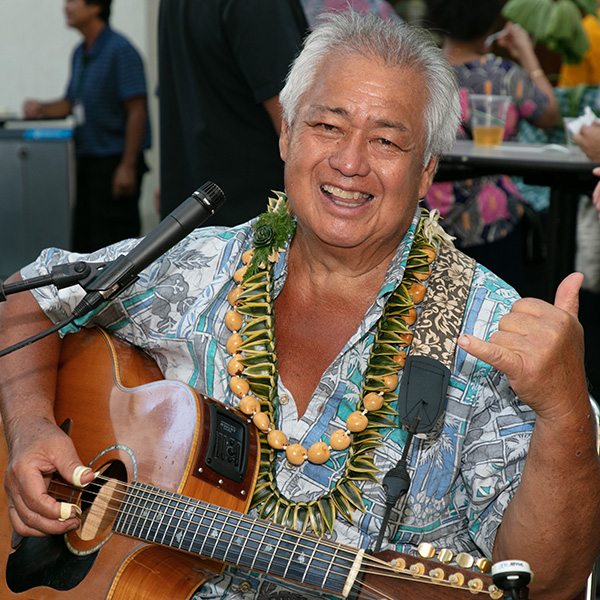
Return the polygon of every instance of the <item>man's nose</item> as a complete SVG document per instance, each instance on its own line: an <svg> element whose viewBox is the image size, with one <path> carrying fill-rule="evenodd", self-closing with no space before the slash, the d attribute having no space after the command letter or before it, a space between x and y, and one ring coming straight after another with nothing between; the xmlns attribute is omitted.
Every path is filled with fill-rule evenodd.
<svg viewBox="0 0 600 600"><path fill-rule="evenodd" d="M334 151L330 157L330 166L337 170L345 176L349 177L354 176L366 176L370 170L370 166L368 154L368 142L362 136L353 134L346 134L343 138L339 140Z"/></svg>

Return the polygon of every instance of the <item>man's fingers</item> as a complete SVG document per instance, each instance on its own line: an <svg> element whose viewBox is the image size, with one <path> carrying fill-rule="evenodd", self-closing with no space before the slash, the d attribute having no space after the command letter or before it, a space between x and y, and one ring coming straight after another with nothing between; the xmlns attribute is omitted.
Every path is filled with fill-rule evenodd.
<svg viewBox="0 0 600 600"><path fill-rule="evenodd" d="M469 334L464 334L459 337L457 342L459 346L468 353L506 374L510 380L511 375L515 373L518 367L515 363L515 354L503 346L484 341L476 337Z"/></svg>
<svg viewBox="0 0 600 600"><path fill-rule="evenodd" d="M559 308L567 312L577 319L579 306L579 292L584 278L581 273L572 273L561 282L556 292L554 305Z"/></svg>

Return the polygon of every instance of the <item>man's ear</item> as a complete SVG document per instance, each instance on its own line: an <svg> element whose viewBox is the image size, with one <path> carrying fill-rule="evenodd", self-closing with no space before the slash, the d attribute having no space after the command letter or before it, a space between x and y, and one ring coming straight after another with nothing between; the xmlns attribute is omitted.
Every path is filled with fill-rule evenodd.
<svg viewBox="0 0 600 600"><path fill-rule="evenodd" d="M421 175L421 180L419 190L419 198L423 198L427 193L432 185L435 174L437 169L437 165L439 157L435 156L430 159L428 163L424 168Z"/></svg>
<svg viewBox="0 0 600 600"><path fill-rule="evenodd" d="M282 119L281 132L279 138L279 145L280 155L284 163L286 160L289 142L289 137L290 133L288 124L285 119Z"/></svg>

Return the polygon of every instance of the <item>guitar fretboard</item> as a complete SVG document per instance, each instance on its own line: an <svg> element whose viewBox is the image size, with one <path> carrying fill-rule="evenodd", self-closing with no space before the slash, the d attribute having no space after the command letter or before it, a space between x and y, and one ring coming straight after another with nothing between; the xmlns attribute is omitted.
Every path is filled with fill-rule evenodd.
<svg viewBox="0 0 600 600"><path fill-rule="evenodd" d="M308 585L339 595L343 593L351 573L355 576L352 568L357 559L358 552L354 549L290 529L173 493L160 490L143 483L133 482L129 487L113 528L115 532L138 539L173 548L291 581Z"/></svg>

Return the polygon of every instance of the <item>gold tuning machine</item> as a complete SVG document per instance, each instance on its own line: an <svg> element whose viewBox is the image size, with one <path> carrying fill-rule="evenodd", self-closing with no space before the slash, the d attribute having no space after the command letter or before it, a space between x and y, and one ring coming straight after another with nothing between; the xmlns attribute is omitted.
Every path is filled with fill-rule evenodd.
<svg viewBox="0 0 600 600"><path fill-rule="evenodd" d="M449 564L454 558L454 552L448 549L441 549L437 557L440 562L444 564Z"/></svg>
<svg viewBox="0 0 600 600"><path fill-rule="evenodd" d="M459 553L456 557L455 561L458 566L465 569L469 569L475 564L475 559L471 555L464 553Z"/></svg>
<svg viewBox="0 0 600 600"><path fill-rule="evenodd" d="M491 573L492 567L492 563L488 558L481 558L477 559L475 563L475 567L479 572L487 574Z"/></svg>
<svg viewBox="0 0 600 600"><path fill-rule="evenodd" d="M432 558L436 553L435 549L431 544L426 542L422 542L418 547L418 552L421 557L428 559Z"/></svg>

